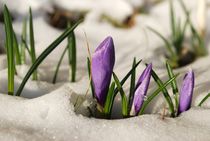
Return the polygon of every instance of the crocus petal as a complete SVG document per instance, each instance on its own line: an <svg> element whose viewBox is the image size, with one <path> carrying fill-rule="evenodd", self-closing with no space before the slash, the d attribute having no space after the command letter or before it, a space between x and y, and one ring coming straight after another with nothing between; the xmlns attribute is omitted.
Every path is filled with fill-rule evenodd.
<svg viewBox="0 0 210 141"><path fill-rule="evenodd" d="M137 115L139 112L144 101L146 94L147 93L150 82L152 68L152 64L149 64L143 72L139 78L138 83L137 81L136 89L134 95L133 103L130 115Z"/></svg>
<svg viewBox="0 0 210 141"><path fill-rule="evenodd" d="M180 92L179 105L178 110L178 114L182 113L182 112L186 111L190 108L193 94L194 84L194 73L191 69L184 77L184 78Z"/></svg>
<svg viewBox="0 0 210 141"><path fill-rule="evenodd" d="M107 37L97 48L94 53L92 57L91 69L91 73L94 89L94 94L98 102L101 106L105 106L104 105L106 98L108 92L109 86L111 79L112 74L115 61L115 54L114 45L112 37Z"/></svg>

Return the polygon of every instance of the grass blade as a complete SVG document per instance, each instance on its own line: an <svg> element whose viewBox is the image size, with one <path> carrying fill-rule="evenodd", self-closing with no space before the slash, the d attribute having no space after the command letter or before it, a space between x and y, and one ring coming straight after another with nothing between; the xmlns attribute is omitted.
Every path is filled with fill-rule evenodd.
<svg viewBox="0 0 210 141"><path fill-rule="evenodd" d="M29 29L30 33L29 31L30 39L30 45L31 59L33 65L36 59L35 47L34 38L33 23L33 19L31 7L30 6L29 13ZM35 80L37 80L38 79L37 70L34 70L32 79Z"/></svg>
<svg viewBox="0 0 210 141"><path fill-rule="evenodd" d="M130 76L136 68L141 62L143 60L141 60L136 63L136 64L126 75L120 82L121 86L123 86L126 81ZM115 97L118 92L118 89L115 89Z"/></svg>
<svg viewBox="0 0 210 141"><path fill-rule="evenodd" d="M157 31L154 29L150 27L148 27L148 29L157 35L159 36L157 37L159 37L163 40L165 44L167 49L171 55L171 57L174 59L172 60L177 60L177 56L175 52L174 53L173 49L171 45L166 38Z"/></svg>
<svg viewBox="0 0 210 141"><path fill-rule="evenodd" d="M27 23L27 19L25 18L24 17L22 30L21 41L21 64L25 64L26 59L24 58L26 58L25 55L25 44L26 44L28 43L23 43L23 41L27 41L27 25L26 27Z"/></svg>
<svg viewBox="0 0 210 141"><path fill-rule="evenodd" d="M136 63L136 64L126 75L120 82L120 83L122 87L126 81L130 76L132 73L141 62L143 60L141 60ZM114 91L114 98L115 98L119 90L118 89L117 87ZM111 107L112 110L113 105L114 104L110 105Z"/></svg>
<svg viewBox="0 0 210 141"><path fill-rule="evenodd" d="M141 109L139 113L139 115L141 115L145 112L144 111L149 103L162 91L164 90L162 89L164 89L175 79L177 79L175 78L179 75L178 74L176 75L172 78L170 79L160 87L151 94L143 104Z"/></svg>
<svg viewBox="0 0 210 141"><path fill-rule="evenodd" d="M129 112L130 110L133 102L133 98L135 90L135 82L136 72L136 68L135 68L132 73L131 76L130 87L129 100L128 107L129 105L128 110ZM132 67L133 69L136 64L136 58L134 58Z"/></svg>
<svg viewBox="0 0 210 141"><path fill-rule="evenodd" d="M55 73L53 79L52 83L55 84L57 79L57 77L59 70L61 64L65 54L68 48L69 47L66 47L63 52L60 58L56 67Z"/></svg>
<svg viewBox="0 0 210 141"><path fill-rule="evenodd" d="M175 24L176 26L175 21L175 17L173 4L172 0L168 1L170 2L170 16L171 20L170 18L172 32L173 38L173 39L176 38L176 28Z"/></svg>
<svg viewBox="0 0 210 141"><path fill-rule="evenodd" d="M205 96L198 105L198 106L202 106L203 103L210 97L210 93L207 93L209 94Z"/></svg>
<svg viewBox="0 0 210 141"><path fill-rule="evenodd" d="M76 61L77 61L76 58L76 41L74 32L73 32L69 35L68 40L68 46L69 62L69 66L71 66L71 75L69 72L69 78L70 76L72 77L68 80L71 80L71 82L75 82L76 78L76 64L77 66Z"/></svg>
<svg viewBox="0 0 210 141"><path fill-rule="evenodd" d="M208 54L208 52L206 48L205 47L204 39L202 39L202 38L196 30L194 26L191 24L191 31L193 35L193 37L194 37L192 42L195 43L195 41L199 42L197 44L193 44L193 46L197 55L200 56L204 56Z"/></svg>
<svg viewBox="0 0 210 141"><path fill-rule="evenodd" d="M94 92L94 88L92 83L91 72L91 63L89 58L87 56L87 64L89 77L91 86L92 97L95 98Z"/></svg>
<svg viewBox="0 0 210 141"><path fill-rule="evenodd" d="M7 54L8 70L8 93L9 95L13 95L14 93L14 82L15 68L14 51L13 46L14 48L13 44L13 40L14 36L12 24L11 20L11 16L9 11L6 5L4 5L4 11L3 9L4 19L5 26L6 40L6 46Z"/></svg>
<svg viewBox="0 0 210 141"><path fill-rule="evenodd" d="M171 85L172 89L175 99L175 104L177 110L178 107L178 96L179 98L178 93L178 89L176 79L173 80L175 81L172 81ZM172 68L168 62L166 62L166 66L168 74L170 79L174 77L175 76L173 72Z"/></svg>
<svg viewBox="0 0 210 141"><path fill-rule="evenodd" d="M37 68L48 55L62 42L65 38L69 36L69 34L71 34L75 28L79 25L81 21L80 21L75 24L75 25L70 28L69 28L62 34L52 43L48 46L36 60L32 65L24 78L16 94L18 96L20 96L23 89L26 83L30 77L31 75Z"/></svg>
<svg viewBox="0 0 210 141"><path fill-rule="evenodd" d="M152 70L152 76L155 81L159 87L163 87L162 90L162 92L168 104L170 112L172 117L175 117L174 105L172 100L166 88L164 88L164 86L162 85L164 85L162 81L158 76L154 70ZM174 77L170 78L171 79Z"/></svg>
<svg viewBox="0 0 210 141"><path fill-rule="evenodd" d="M196 52L198 56L204 56L208 54L207 49L205 47L204 41L197 31L196 30L194 26L193 25L192 21L190 19L190 12L186 7L183 1L181 0L179 0L180 4L181 5L183 10L184 10L186 17L191 29L192 35L193 33L194 39L195 39L197 40L199 45L198 46L194 46L195 50L195 52Z"/></svg>
<svg viewBox="0 0 210 141"><path fill-rule="evenodd" d="M120 92L122 104L122 113L123 117L127 117L128 115L128 103L126 95L122 87L122 85L121 85L119 80L115 73L113 71L113 77L117 86L118 91Z"/></svg>
<svg viewBox="0 0 210 141"><path fill-rule="evenodd" d="M126 75L120 82L120 85L123 86L126 81L130 76L136 68L140 63L142 60L138 61L135 65ZM114 98L113 98L114 100L116 96L119 91L117 87L114 91ZM111 108L111 110L113 106L113 102L111 106L110 104Z"/></svg>
<svg viewBox="0 0 210 141"><path fill-rule="evenodd" d="M16 35L13 30L14 35L13 42L14 48L15 52L14 50L16 59L16 64L19 65L21 64L21 57L18 43Z"/></svg>
<svg viewBox="0 0 210 141"><path fill-rule="evenodd" d="M181 6L184 11L185 14L188 19L190 14L190 13L188 9L186 7L183 1L184 0L179 0L179 2Z"/></svg>
<svg viewBox="0 0 210 141"><path fill-rule="evenodd" d="M25 40L22 38L22 43L24 46L24 47L27 51L31 58L31 52Z"/></svg>
<svg viewBox="0 0 210 141"><path fill-rule="evenodd" d="M112 109L111 110L112 106L110 105L113 105L114 101L114 96L115 82L112 82L112 83L109 89L105 104L104 109L104 113L107 118L110 118Z"/></svg>

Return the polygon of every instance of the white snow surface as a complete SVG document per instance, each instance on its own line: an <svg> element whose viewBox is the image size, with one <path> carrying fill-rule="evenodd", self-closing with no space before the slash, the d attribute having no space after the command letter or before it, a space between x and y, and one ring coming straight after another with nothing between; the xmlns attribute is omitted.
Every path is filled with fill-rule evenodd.
<svg viewBox="0 0 210 141"><path fill-rule="evenodd" d="M107 120L90 118L75 114L73 105L74 101L70 102L73 98L75 94L69 87L67 84L61 88L41 97L33 99L24 99L17 97L13 97L5 95L0 95L0 112L5 114L0 114L0 139L10 141L14 140L17 141L25 141L30 140L35 141L42 140L49 141L47 140L65 141L69 140L90 141L99 141L97 140L105 141L109 140L112 141L121 140L125 141L136 140L141 140L156 141L154 140L173 141L178 140L182 141L186 140L197 141L197 140L208 141L210 137L209 133L210 131L210 110L203 108L192 108L187 112L183 113L179 118L164 118L160 115L144 115L139 117L117 120Z"/></svg>
<svg viewBox="0 0 210 141"><path fill-rule="evenodd" d="M107 1L101 0L79 0L81 1L75 0L53 0L53 3L58 6L62 8L70 11L85 12L97 13L99 15L99 19L96 20L100 20L101 15L105 15L110 17L115 20L119 22L123 22L127 17L133 14L133 11L131 5L129 4L124 0L105 0Z"/></svg>
<svg viewBox="0 0 210 141"><path fill-rule="evenodd" d="M29 11L29 7L30 7L34 10L37 10L42 6L47 3L48 3L49 0L14 0L16 1L12 0L0 0L0 11L4 10L3 9L3 5L6 4L8 8L12 11L12 13L24 15Z"/></svg>
<svg viewBox="0 0 210 141"><path fill-rule="evenodd" d="M195 141L199 140L208 141L210 137L210 99L200 108L196 107L200 101L209 91L210 82L209 78L210 74L210 56L204 57L185 67L175 70L182 74L178 78L178 85L181 86L183 75L191 68L195 71L196 81L192 107L189 111L185 112L177 118L163 118L161 114L166 104L161 94L147 107L145 115L133 118L117 120L107 120L90 118L82 115L75 114L73 105L77 96L84 98L89 82L86 71L86 60L87 52L84 31L87 35L89 44L90 44L91 53L106 36L110 35L114 38L116 53L116 62L114 70L120 79L128 72L131 67L133 57L135 56L139 59L143 59L147 63L152 62L155 69L163 80L168 79L166 70L164 64L162 42L157 36L147 30L146 26L150 26L161 32L165 36L170 36L169 24L168 1L159 4L152 9L149 15L138 15L136 18L136 25L129 29L124 29L116 28L108 23L102 23L96 20L88 20L88 18L80 25L76 31L78 50L77 54L79 75L76 83L64 83L68 78L68 68L62 66L58 85L54 85L50 83L52 79L54 67L58 60L66 44L64 41L47 59L42 65L39 70L39 75L42 76L42 81L28 81L21 96L34 99L28 99L0 94L0 140L13 141L26 141L30 140L35 141L42 140L49 141L53 140L58 141L76 140L83 141L103 141L108 140L113 141L120 140L124 141L137 140L143 140L154 141L158 140L169 141L183 141L188 140ZM49 26L45 19L45 15L42 11L38 11L34 17L35 39L37 50L37 54L40 54L62 31ZM7 71L4 69L0 71L0 93L7 93ZM22 66L23 72L20 70L19 75L15 80L16 90L29 66ZM196 11L197 1L184 0L193 12L192 17L196 15ZM14 23L14 28L17 33L21 34L21 15ZM113 115L116 116L120 113L119 104L120 97L117 97ZM152 80L148 95L156 88L156 84ZM139 76L145 66L142 63L137 70ZM176 10L176 15L183 18L183 14L180 10ZM126 93L129 89L129 82L125 86ZM175 2L176 9L181 9L175 0ZM196 26L198 24L195 17L193 21ZM209 36L209 31L207 28L207 36ZM81 107L83 111L85 102ZM207 22L209 21L209 9ZM67 58L64 62L66 65ZM85 109L84 113L88 112Z"/></svg>

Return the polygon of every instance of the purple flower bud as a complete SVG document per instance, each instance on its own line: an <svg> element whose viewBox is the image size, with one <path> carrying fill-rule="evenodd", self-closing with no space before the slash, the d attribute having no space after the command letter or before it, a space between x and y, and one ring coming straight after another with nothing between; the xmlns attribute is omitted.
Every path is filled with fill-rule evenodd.
<svg viewBox="0 0 210 141"><path fill-rule="evenodd" d="M190 108L193 94L194 84L194 73L191 69L184 77L184 78L180 92L179 102L178 113L179 114L183 112L188 110Z"/></svg>
<svg viewBox="0 0 210 141"><path fill-rule="evenodd" d="M103 107L106 100L107 95L111 79L114 65L115 61L115 54L114 45L112 37L107 37L97 48L94 53L92 57L91 72L92 79L94 90L94 94L98 102Z"/></svg>
<svg viewBox="0 0 210 141"><path fill-rule="evenodd" d="M143 72L140 77L137 83L136 88L134 95L132 108L130 114L130 115L134 115L133 116L138 114L144 101L146 95L150 82L152 68L152 64L149 64Z"/></svg>

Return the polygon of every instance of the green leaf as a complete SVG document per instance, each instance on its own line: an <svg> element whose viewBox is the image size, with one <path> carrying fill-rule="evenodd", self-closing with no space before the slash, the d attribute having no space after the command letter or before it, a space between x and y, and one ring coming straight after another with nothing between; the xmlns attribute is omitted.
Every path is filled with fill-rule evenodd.
<svg viewBox="0 0 210 141"><path fill-rule="evenodd" d="M26 27L27 23L27 19L25 18L24 17L22 30L21 41L21 64L25 64L26 59L24 58L26 58L25 55L25 44L28 44L26 43L27 39L27 33L26 35L27 31L27 25ZM25 41L25 43L22 42Z"/></svg>
<svg viewBox="0 0 210 141"><path fill-rule="evenodd" d="M120 83L122 87L126 81L130 76L136 68L140 63L142 60L141 60L136 63L136 64L126 75L120 82ZM118 89L117 87L114 91L114 98L115 98L119 90ZM111 107L112 110L113 105L114 104L110 105Z"/></svg>
<svg viewBox="0 0 210 141"><path fill-rule="evenodd" d="M14 35L13 42L15 53L16 60L16 64L19 65L21 64L21 57L18 43L16 35L14 31L13 30Z"/></svg>
<svg viewBox="0 0 210 141"><path fill-rule="evenodd" d="M91 63L89 58L87 56L87 61L88 71L90 82L91 87L92 97L95 98L94 91L94 89L91 76Z"/></svg>
<svg viewBox="0 0 210 141"><path fill-rule="evenodd" d="M4 5L4 9L3 11L5 27L6 39L6 46L7 54L8 70L8 93L9 95L13 95L14 93L14 82L15 68L14 51L13 46L14 48L13 43L14 36L12 24L11 17L10 13L6 5Z"/></svg>
<svg viewBox="0 0 210 141"><path fill-rule="evenodd" d="M59 70L61 64L65 54L68 48L69 47L66 47L63 52L60 58L56 67L56 68L53 79L52 83L55 84L57 79L57 77Z"/></svg>
<svg viewBox="0 0 210 141"><path fill-rule="evenodd" d="M181 35L182 40L184 40L185 33L187 28L188 23L187 19L184 24L183 29L180 30L183 32L180 33Z"/></svg>
<svg viewBox="0 0 210 141"><path fill-rule="evenodd" d="M135 80L136 72L136 68L135 68L132 73L131 75L130 88L129 98L128 111L132 110L131 109L132 104L133 102L133 98L135 91ZM136 64L136 58L134 58L132 67L133 69Z"/></svg>
<svg viewBox="0 0 210 141"><path fill-rule="evenodd" d="M173 45L175 48L177 53L180 54L181 54L184 46L183 47L183 43L185 36L185 31L182 31L181 25L181 21L179 18L178 21L176 25L176 32L175 36L173 40Z"/></svg>
<svg viewBox="0 0 210 141"><path fill-rule="evenodd" d="M76 60L77 62L76 57L76 41L74 32L72 32L68 37L68 46L69 62L69 66L71 66L71 76L70 74L68 75L72 77L68 80L71 80L71 82L75 82L76 76Z"/></svg>
<svg viewBox="0 0 210 141"><path fill-rule="evenodd" d="M122 85L121 85L119 80L115 73L113 71L113 77L117 86L117 88L119 91L121 96L122 106L122 113L123 117L127 117L128 115L128 103L126 95L122 87Z"/></svg>
<svg viewBox="0 0 210 141"><path fill-rule="evenodd" d="M178 74L176 75L171 79L170 79L160 87L156 90L148 97L146 101L144 101L144 102L139 113L139 115L141 115L145 112L144 111L150 102L162 91L164 90L162 89L164 89L175 79L177 79L175 78L179 75Z"/></svg>
<svg viewBox="0 0 210 141"><path fill-rule="evenodd" d="M205 47L205 42L204 44L205 41L204 40L199 34L196 30L194 26L191 24L191 31L193 35L191 36L193 36L192 40L193 38L192 42L194 43L193 46L195 50L195 52L197 55L198 56L204 56L208 54L208 52L206 48ZM194 42L197 41L196 43Z"/></svg>
<svg viewBox="0 0 210 141"><path fill-rule="evenodd" d="M191 20L190 19L190 12L186 7L183 1L181 0L179 0L181 7L182 5L182 9L183 9L186 16L186 17L191 29L191 31L194 37L192 38L194 38L193 41L196 40L198 41L198 46L196 45L194 46L195 50L195 52L197 55L198 56L204 56L208 54L207 49L205 47L204 39L202 39L202 38L196 30Z"/></svg>
<svg viewBox="0 0 210 141"><path fill-rule="evenodd" d="M158 76L154 70L152 70L152 76L155 81L159 87L160 88L162 88L162 92L166 100L166 101L168 104L171 115L173 118L175 116L174 105L170 96L167 90L164 86L163 82L162 81ZM174 77L170 78L171 79Z"/></svg>
<svg viewBox="0 0 210 141"><path fill-rule="evenodd" d="M31 52L25 40L22 38L22 43L24 46L24 47L27 51L31 58Z"/></svg>
<svg viewBox="0 0 210 141"><path fill-rule="evenodd" d="M137 66L138 68L138 66L141 62L143 60L139 60L141 61L138 61L134 67L130 70L120 82L120 83L122 87L126 81L130 76L136 68ZM114 91L114 100L115 98L116 97L118 92L119 92L118 88L117 87ZM110 105L111 107L112 110L113 105L114 104ZM94 89L93 88L93 90L94 90Z"/></svg>
<svg viewBox="0 0 210 141"><path fill-rule="evenodd" d="M70 28L69 28L62 34L52 43L45 49L32 65L24 78L16 94L18 96L20 96L23 89L26 83L30 77L31 75L37 68L42 62L56 47L67 37L72 33L74 29L78 26L81 21L80 21L75 24L75 25Z"/></svg>
<svg viewBox="0 0 210 141"><path fill-rule="evenodd" d="M140 64L142 60L141 60L136 63L136 64L126 75L120 82L120 83L122 87L126 81L130 76L133 72L134 70L135 72L136 67ZM115 97L118 92L118 89L115 89Z"/></svg>
<svg viewBox="0 0 210 141"><path fill-rule="evenodd" d="M169 52L171 56L173 59L173 60L177 60L178 56L177 58L177 54L173 51L173 47L167 39L157 31L154 29L150 27L147 28L154 33L159 37L162 39L166 46L165 46Z"/></svg>
<svg viewBox="0 0 210 141"><path fill-rule="evenodd" d="M201 101L198 105L198 106L202 106L203 103L210 97L210 93L208 93Z"/></svg>
<svg viewBox="0 0 210 141"><path fill-rule="evenodd" d="M187 17L188 19L189 17L190 13L186 7L183 1L184 0L179 0L179 2L181 6L184 11L184 12Z"/></svg>
<svg viewBox="0 0 210 141"><path fill-rule="evenodd" d="M178 111L178 96L179 98L178 93L178 89L176 79L173 80L175 81L172 81L171 85L175 99L176 110L177 109ZM172 68L168 62L166 62L166 66L168 74L170 79L174 77L175 76L173 72Z"/></svg>
<svg viewBox="0 0 210 141"><path fill-rule="evenodd" d="M30 45L31 59L33 65L36 59L35 45L34 41L34 37L33 24L33 19L31 7L30 6L29 13L29 29L30 33L29 31L30 39ZM34 70L32 79L35 80L37 80L38 79L37 70Z"/></svg>
<svg viewBox="0 0 210 141"><path fill-rule="evenodd" d="M113 105L114 101L114 96L115 82L112 82L112 83L109 89L106 100L104 107L104 113L107 118L110 118L112 109L111 110L112 106L110 105Z"/></svg>
<svg viewBox="0 0 210 141"><path fill-rule="evenodd" d="M176 28L175 24L176 26L175 21L175 17L173 4L172 0L168 1L170 2L170 16L171 20L170 18L172 32L173 38L175 38L176 34Z"/></svg>

